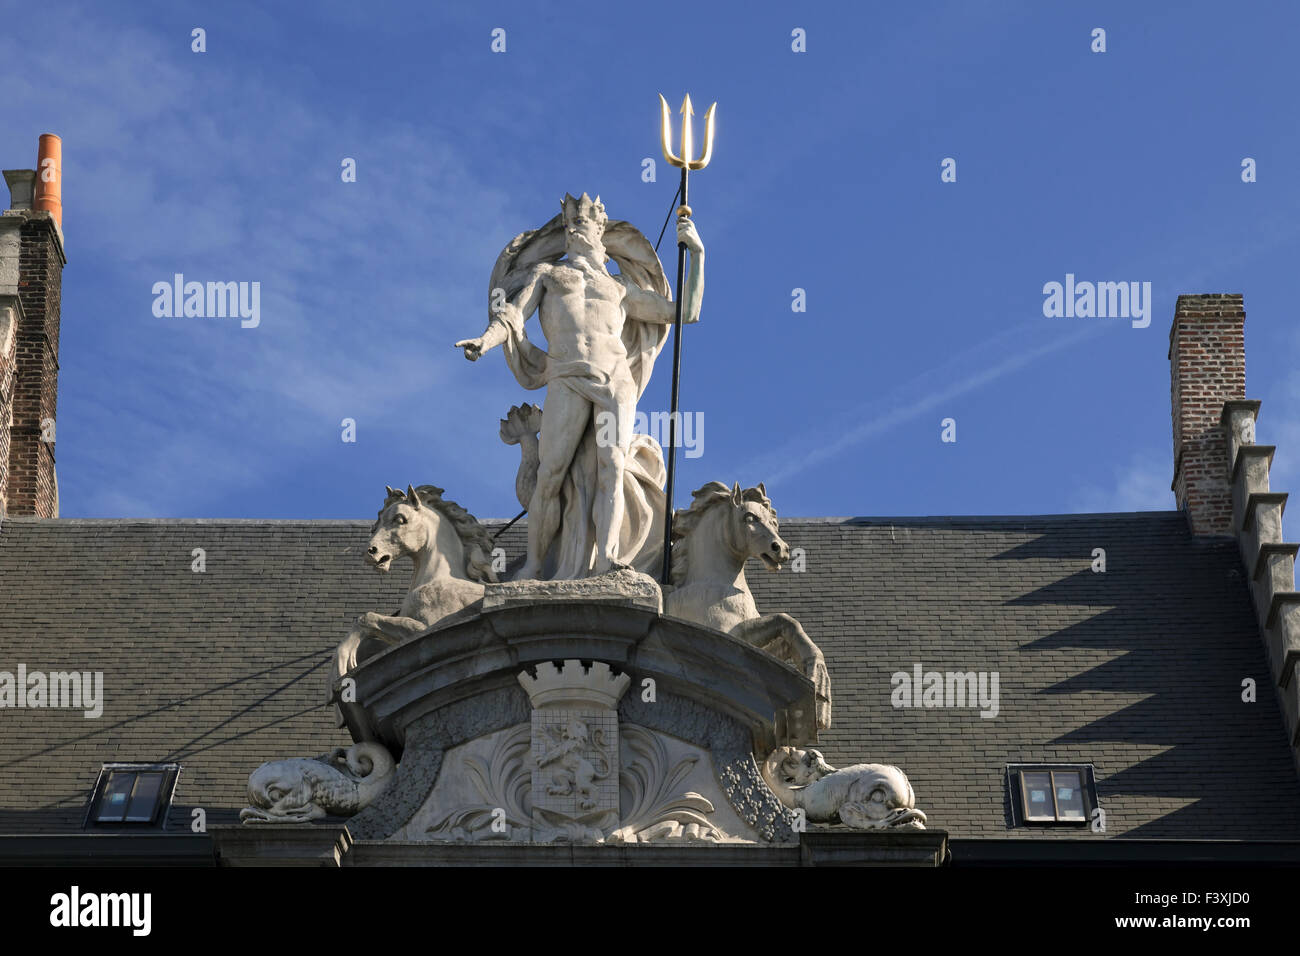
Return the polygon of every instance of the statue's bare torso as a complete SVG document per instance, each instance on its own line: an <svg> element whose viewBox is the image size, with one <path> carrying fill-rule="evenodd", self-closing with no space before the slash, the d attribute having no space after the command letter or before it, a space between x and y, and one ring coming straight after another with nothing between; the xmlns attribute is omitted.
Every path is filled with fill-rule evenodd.
<svg viewBox="0 0 1300 956"><path fill-rule="evenodd" d="M554 362L584 361L609 374L627 365L627 354L621 337L626 317L623 305L626 294L625 286L602 269L598 271L585 262L578 266L561 262L536 266L536 277L543 289L538 314L549 354Z"/></svg>

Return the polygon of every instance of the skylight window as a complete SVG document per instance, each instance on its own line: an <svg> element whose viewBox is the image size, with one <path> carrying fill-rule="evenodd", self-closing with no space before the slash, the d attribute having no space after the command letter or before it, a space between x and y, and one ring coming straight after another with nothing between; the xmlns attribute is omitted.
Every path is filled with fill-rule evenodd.
<svg viewBox="0 0 1300 956"><path fill-rule="evenodd" d="M1015 825L1055 824L1072 825L1086 825L1097 805L1095 782L1091 765L1013 765L1008 768L1008 784L1012 794Z"/></svg>
<svg viewBox="0 0 1300 956"><path fill-rule="evenodd" d="M92 797L85 824L87 828L112 827L123 825L165 827L167 814L181 767L177 764L114 764L103 765Z"/></svg>

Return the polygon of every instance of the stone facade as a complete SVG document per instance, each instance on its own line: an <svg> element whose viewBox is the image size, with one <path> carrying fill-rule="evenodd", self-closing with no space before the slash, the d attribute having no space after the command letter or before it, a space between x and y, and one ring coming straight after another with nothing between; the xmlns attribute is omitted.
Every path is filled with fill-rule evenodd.
<svg viewBox="0 0 1300 956"><path fill-rule="evenodd" d="M849 821L790 809L767 788L758 765L772 744L815 729L779 715L792 709L810 711L814 688L797 670L721 633L670 619L634 603L584 603L541 586L530 602L516 589L505 604L417 636L356 667L358 728L382 739L316 758L269 761L250 777L249 792L257 804L243 812L251 827L212 827L215 857L224 865L428 865L445 862L573 863L579 847L601 847L587 862L650 865L708 859L701 850L743 846L749 853L725 861L761 865L814 863L815 842L804 844L807 823ZM833 853L841 862L936 865L945 858L947 833L919 828L901 843L893 833L863 833L840 841ZM364 775L336 787L345 764ZM469 845L486 848L476 858L449 848ZM912 791L900 771L895 772L911 806ZM861 829L897 830L888 821ZM401 759L390 777L389 752ZM360 792L371 778L379 781L371 793ZM578 655L557 660L561 647ZM362 750L379 756L363 763Z"/></svg>

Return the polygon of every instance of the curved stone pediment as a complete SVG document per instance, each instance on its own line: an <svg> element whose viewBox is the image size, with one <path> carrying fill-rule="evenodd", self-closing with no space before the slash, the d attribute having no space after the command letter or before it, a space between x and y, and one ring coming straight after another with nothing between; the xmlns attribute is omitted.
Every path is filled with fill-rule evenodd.
<svg viewBox="0 0 1300 956"><path fill-rule="evenodd" d="M775 798L761 778L760 761L776 746L816 742L815 689L810 680L786 663L723 633L661 615L645 595L598 602L555 594L539 601L498 596L481 611L443 624L364 661L351 674L356 700L339 708L355 739L380 742L401 760L389 788L348 823L354 840L407 842L642 843L646 842L785 843L794 840L794 815Z"/></svg>
<svg viewBox="0 0 1300 956"><path fill-rule="evenodd" d="M815 690L811 681L789 665L756 648L720 632L661 615L635 600L601 603L558 598L543 602L504 603L458 621L440 625L363 662L349 675L355 682L355 702L339 705L345 722L355 739L380 741L396 756L406 748L408 729L419 719L459 701L518 686L519 671L549 662L572 659L604 662L632 679L631 698L650 690L697 703L744 726L752 736L751 752L761 759L776 746L816 744Z"/></svg>

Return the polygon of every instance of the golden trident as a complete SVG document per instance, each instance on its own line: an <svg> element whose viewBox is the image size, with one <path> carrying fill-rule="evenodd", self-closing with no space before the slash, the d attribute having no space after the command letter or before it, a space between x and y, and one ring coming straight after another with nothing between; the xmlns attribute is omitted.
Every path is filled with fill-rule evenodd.
<svg viewBox="0 0 1300 956"><path fill-rule="evenodd" d="M688 219L693 212L688 204L688 173L692 170L703 170L710 161L713 149L715 101L705 114L705 129L702 153L698 159L692 159L693 145L691 123L693 112L690 96L686 95L680 111L683 117L680 155L675 155L671 148L672 136L670 108L665 98L660 94L662 122L661 137L663 154L668 163L681 169L679 192L681 204L677 209L678 219ZM663 554L662 583L670 584L674 476L682 329L682 287L684 282L686 247L684 243L679 242L676 294L676 310L669 425L670 429L668 451Z"/></svg>
<svg viewBox="0 0 1300 956"><path fill-rule="evenodd" d="M713 103L705 114L705 131L703 153L699 159L693 160L690 157L693 145L691 122L694 112L689 94L686 95L680 110L683 116L681 143L682 147L681 156L674 155L671 148L672 134L670 108L665 98L660 93L662 123L661 134L662 148L665 158L672 165L686 170L701 170L706 167L711 159L714 129L714 115L717 103Z"/></svg>

